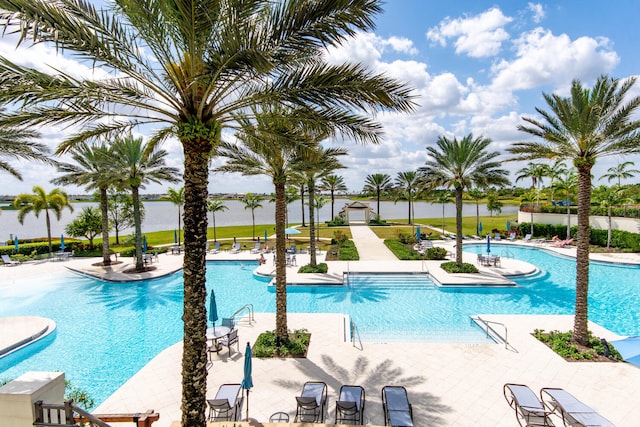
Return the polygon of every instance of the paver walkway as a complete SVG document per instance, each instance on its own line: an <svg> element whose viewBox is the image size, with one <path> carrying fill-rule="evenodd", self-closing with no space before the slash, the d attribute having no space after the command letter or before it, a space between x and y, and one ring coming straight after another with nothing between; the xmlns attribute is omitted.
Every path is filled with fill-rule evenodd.
<svg viewBox="0 0 640 427"><path fill-rule="evenodd" d="M361 261L385 261L398 260L395 256L385 245L382 239L381 239L365 224L350 223L350 228L352 239L358 251Z"/></svg>

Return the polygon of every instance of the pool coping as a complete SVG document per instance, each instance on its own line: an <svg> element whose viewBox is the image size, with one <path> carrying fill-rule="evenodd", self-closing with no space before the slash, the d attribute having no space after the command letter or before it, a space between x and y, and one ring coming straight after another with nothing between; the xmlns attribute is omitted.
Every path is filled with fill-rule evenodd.
<svg viewBox="0 0 640 427"><path fill-rule="evenodd" d="M37 316L12 316L10 317L0 318L0 331L2 331L0 338L0 358L2 358L48 336L55 331L57 326L55 320Z"/></svg>

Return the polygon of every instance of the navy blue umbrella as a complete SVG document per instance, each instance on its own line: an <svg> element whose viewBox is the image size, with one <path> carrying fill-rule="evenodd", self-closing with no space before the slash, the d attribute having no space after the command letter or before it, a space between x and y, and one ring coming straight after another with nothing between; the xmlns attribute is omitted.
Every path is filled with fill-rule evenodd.
<svg viewBox="0 0 640 427"><path fill-rule="evenodd" d="M215 323L218 319L217 307L215 294L213 288L211 291L208 318L213 324L214 330L215 328Z"/></svg>
<svg viewBox="0 0 640 427"><path fill-rule="evenodd" d="M247 393L247 401L246 418L248 422L249 416L249 390L253 387L252 374L252 350L249 342L247 342L244 357L244 376L242 381L241 386Z"/></svg>
<svg viewBox="0 0 640 427"><path fill-rule="evenodd" d="M490 252L490 248L491 242L490 244L491 238L489 234L487 236L487 242L486 251L488 255Z"/></svg>

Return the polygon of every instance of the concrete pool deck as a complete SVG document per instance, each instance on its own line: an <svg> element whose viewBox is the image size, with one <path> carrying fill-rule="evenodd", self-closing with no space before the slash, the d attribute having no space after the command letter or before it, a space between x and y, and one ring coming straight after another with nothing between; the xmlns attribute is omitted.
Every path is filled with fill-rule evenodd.
<svg viewBox="0 0 640 427"><path fill-rule="evenodd" d="M383 385L406 385L413 406L416 425L466 426L471 425L513 426L517 423L502 394L502 385L507 382L527 383L536 393L541 387L563 387L618 425L634 425L640 417L640 411L635 398L640 391L640 369L626 363L566 362L530 335L534 329L572 329L573 316L531 316L521 315L501 316L479 313L485 319L504 324L508 331L510 347L498 344L378 343L346 343L344 316L335 314L304 314L288 313L288 324L291 329L306 328L313 334L307 359L254 359L254 386L250 395L249 417L266 422L270 414L280 411L295 414L295 398L306 380L324 381L329 385L328 420L332 420L338 391L341 384L360 384L365 388L367 400L365 418L368 424L383 424L380 394ZM166 427L180 419L181 379L181 342L162 352L96 409L95 413L136 412L153 409L162 415L155 426ZM221 383L239 383L242 378L244 344L255 341L258 334L275 327L275 315L256 312L256 323L239 325L240 352L233 351L230 358L226 350L214 356L208 379L208 396L212 397ZM11 287L16 278L32 277L37 281L53 270L71 268L86 274L99 274L102 268L91 266L100 259L73 259L63 262L26 263L13 268L0 268L0 287ZM330 262L329 281L340 282L344 271L391 272L436 272L428 261L366 260L356 262ZM156 270L137 277L143 279L173 273L181 268L182 255L160 255ZM208 254L207 259L255 262L256 255L245 251L239 254ZM529 267L511 263L504 257L500 268L483 268L483 274L507 273ZM121 271L132 266L129 260L102 274L110 280L132 279ZM628 263L640 263L638 254L607 254L591 258L607 260L611 258ZM589 327L597 335L612 341L620 337L594 324ZM298 284L302 280L294 268L287 268L288 281ZM571 256L575 248L560 249L545 245L549 249ZM442 241L435 244L453 250L453 242ZM306 264L308 255L299 254L298 265ZM267 256L267 263L259 269L273 269L272 260ZM0 322L0 336L6 335Z"/></svg>

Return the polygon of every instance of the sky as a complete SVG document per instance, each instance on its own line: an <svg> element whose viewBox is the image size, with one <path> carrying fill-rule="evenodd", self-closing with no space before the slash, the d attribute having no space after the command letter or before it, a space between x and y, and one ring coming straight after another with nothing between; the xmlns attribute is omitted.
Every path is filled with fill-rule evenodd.
<svg viewBox="0 0 640 427"><path fill-rule="evenodd" d="M426 147L434 145L439 136L462 138L470 133L493 140L488 150L500 153L500 160L508 160L507 148L514 142L533 139L516 129L524 117L538 118L535 107L545 109L543 93L567 94L572 80L578 79L590 87L601 74L623 79L640 74L640 60L636 44L640 36L637 19L640 14L640 3L636 0L577 0L573 1L557 0L547 2L463 0L450 1L416 0L386 0L373 31L358 34L346 43L327 52L327 59L333 63L357 61L367 65L370 69L407 83L413 90L417 107L412 113L378 113L375 117L384 127L384 137L379 145L360 145L348 140L324 141L325 146L342 146L350 152L340 160L346 168L335 172L343 177L350 192L361 191L366 175L385 172L394 178L398 172L418 169L428 160ZM90 72L85 64L79 64L70 56L57 55L45 46L16 50L14 41L0 38L0 53L20 63L41 67L45 64L74 73ZM58 176L55 169L35 163L17 162L24 179L20 181L0 171L0 194L30 193L34 184L49 190L55 187L49 181ZM274 190L268 177L211 173L209 193L251 192L270 193ZM596 180L621 161L633 161L640 169L640 155L621 158L616 156L601 158L592 171ZM169 140L161 147L169 152L167 164L182 169L183 156L178 140ZM68 129L49 127L41 130L42 142L54 149ZM529 186L530 180L514 181L525 163L510 162L503 164L515 186ZM142 193L163 193L182 184L151 184ZM83 194L84 189L64 187L71 194ZM632 88L633 96L640 95L640 81ZM215 159L213 166L221 165L224 159ZM639 182L637 177L627 182Z"/></svg>

